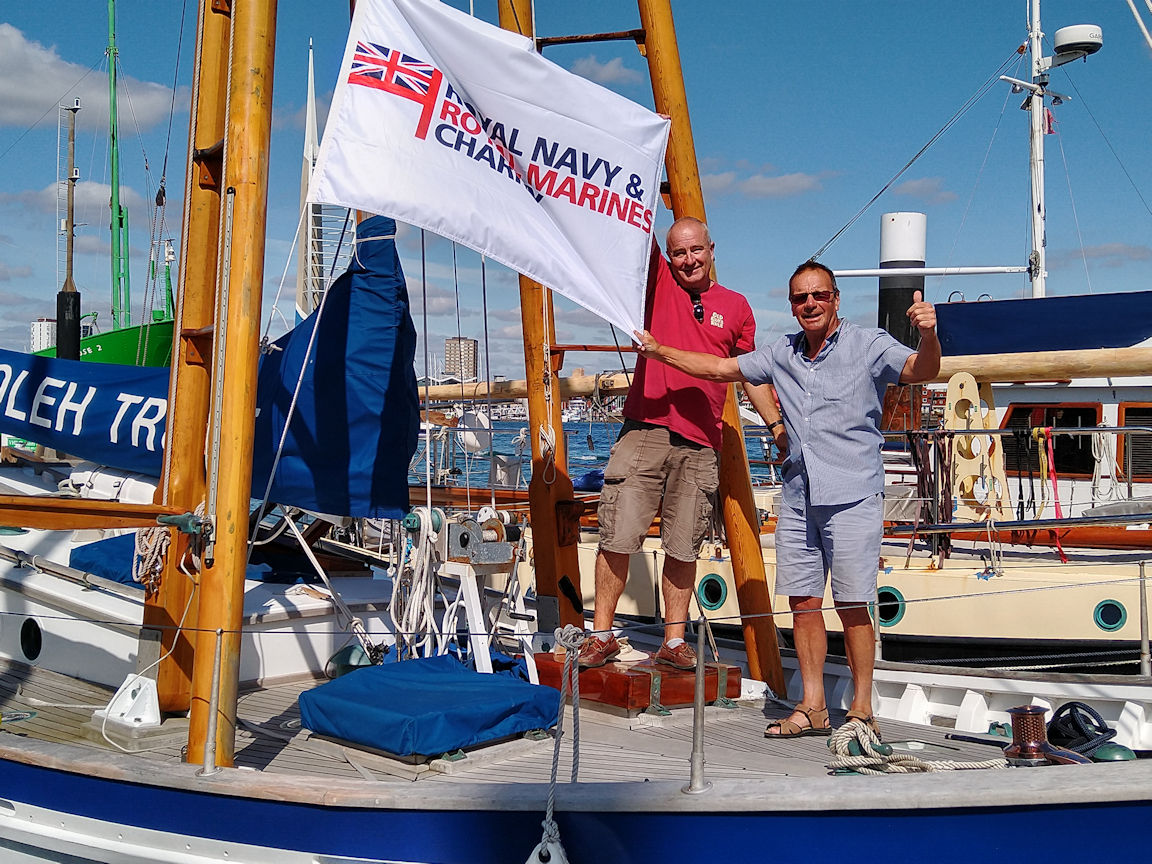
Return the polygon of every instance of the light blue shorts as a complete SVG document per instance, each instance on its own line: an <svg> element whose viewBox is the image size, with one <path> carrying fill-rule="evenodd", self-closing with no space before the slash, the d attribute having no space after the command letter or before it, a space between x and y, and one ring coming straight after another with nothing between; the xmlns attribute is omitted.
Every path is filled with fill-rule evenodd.
<svg viewBox="0 0 1152 864"><path fill-rule="evenodd" d="M861 603L875 600L883 525L883 496L878 493L860 501L844 505L793 507L782 501L775 533L777 565L775 594L796 597L824 597L827 573L831 572L832 597L840 603Z"/></svg>

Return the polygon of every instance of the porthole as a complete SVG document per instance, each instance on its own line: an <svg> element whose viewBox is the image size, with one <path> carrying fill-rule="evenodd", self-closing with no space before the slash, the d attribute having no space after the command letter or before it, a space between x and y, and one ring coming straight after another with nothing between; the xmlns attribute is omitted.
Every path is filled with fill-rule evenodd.
<svg viewBox="0 0 1152 864"><path fill-rule="evenodd" d="M1107 632L1114 632L1123 628L1127 620L1127 614L1124 606L1118 600L1106 599L1097 604L1094 611L1094 622L1101 629Z"/></svg>
<svg viewBox="0 0 1152 864"><path fill-rule="evenodd" d="M897 588L890 586L881 586L877 593L878 602L877 607L880 626L891 627L898 623L904 616L906 605L903 595Z"/></svg>
<svg viewBox="0 0 1152 864"><path fill-rule="evenodd" d="M36 661L40 655L42 648L42 632L38 622L30 617L23 622L20 633L20 645L25 658L30 662Z"/></svg>
<svg viewBox="0 0 1152 864"><path fill-rule="evenodd" d="M702 607L709 611L715 611L721 608L727 600L728 589L724 579L716 573L709 573L700 579L697 588L698 599Z"/></svg>

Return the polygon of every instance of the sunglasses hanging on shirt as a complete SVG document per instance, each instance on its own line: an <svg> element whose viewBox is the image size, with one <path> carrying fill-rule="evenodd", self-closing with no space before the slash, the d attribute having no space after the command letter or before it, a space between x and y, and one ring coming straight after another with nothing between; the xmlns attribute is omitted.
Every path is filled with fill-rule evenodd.
<svg viewBox="0 0 1152 864"><path fill-rule="evenodd" d="M691 295L693 302L693 315L698 323L703 323L705 310L699 295Z"/></svg>

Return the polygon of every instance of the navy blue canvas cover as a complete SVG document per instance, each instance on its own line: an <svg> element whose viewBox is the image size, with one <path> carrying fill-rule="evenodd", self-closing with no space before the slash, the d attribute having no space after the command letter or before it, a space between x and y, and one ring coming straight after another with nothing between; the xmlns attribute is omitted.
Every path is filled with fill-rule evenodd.
<svg viewBox="0 0 1152 864"><path fill-rule="evenodd" d="M132 579L133 560L135 556L135 534L125 534L74 547L69 560L69 566L106 579L140 588L144 587Z"/></svg>
<svg viewBox="0 0 1152 864"><path fill-rule="evenodd" d="M134 581L132 573L135 555L135 534L133 533L103 539L74 547L67 564L73 568L132 587L143 589L143 585ZM245 576L249 580L269 582L316 582L320 579L311 570L301 573L276 570L267 564L248 563Z"/></svg>
<svg viewBox="0 0 1152 864"><path fill-rule="evenodd" d="M509 675L476 673L449 655L360 668L299 696L302 726L314 732L403 756L436 755L535 730L551 728L558 721L559 691L543 685L534 685Z"/></svg>
<svg viewBox="0 0 1152 864"><path fill-rule="evenodd" d="M43 357L0 349L0 432L105 465L160 476L164 440L169 372L168 368L150 368Z"/></svg>
<svg viewBox="0 0 1152 864"><path fill-rule="evenodd" d="M395 221L375 216L360 225L361 244L348 271L333 284L321 316L317 311L278 341L261 360L258 383L252 494L262 498L313 331L317 331L282 457L277 466L271 500L324 513L361 517L402 518L408 507L407 468L417 444L419 406L414 367L416 338L404 277L394 243ZM0 430L104 465L159 476L162 464L169 371L47 358L0 350Z"/></svg>
<svg viewBox="0 0 1152 864"><path fill-rule="evenodd" d="M395 220L374 216L358 226L359 244L348 270L330 287L323 307L274 343L274 349L263 357L258 388L252 495L262 498L298 379L316 325L320 322L283 451L276 468L270 499L315 511L361 517L401 519L409 507L407 469L416 447L419 427L419 403L414 366L416 333L411 317L405 279L395 247Z"/></svg>

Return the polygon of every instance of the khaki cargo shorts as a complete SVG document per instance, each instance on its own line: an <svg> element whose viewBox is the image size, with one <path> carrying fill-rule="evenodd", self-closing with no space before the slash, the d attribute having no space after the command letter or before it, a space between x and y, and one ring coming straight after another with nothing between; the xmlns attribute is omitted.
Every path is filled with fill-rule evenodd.
<svg viewBox="0 0 1152 864"><path fill-rule="evenodd" d="M628 554L638 552L658 510L662 506L661 538L665 555L684 562L695 561L711 521L715 493L718 487L718 468L716 452L712 448L692 442L666 428L626 421L620 437L611 451L599 504L600 549L610 552Z"/></svg>

